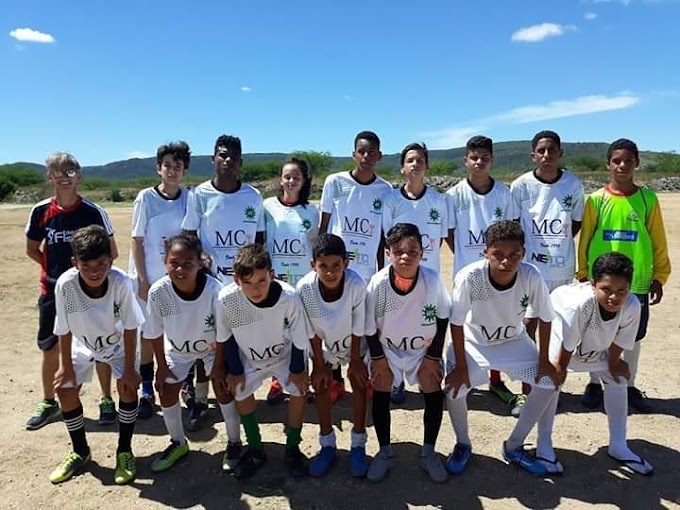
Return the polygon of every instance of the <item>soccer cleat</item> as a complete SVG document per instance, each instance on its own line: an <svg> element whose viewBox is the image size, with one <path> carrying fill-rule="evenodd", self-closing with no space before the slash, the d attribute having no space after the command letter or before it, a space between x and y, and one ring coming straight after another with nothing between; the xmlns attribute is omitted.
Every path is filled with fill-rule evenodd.
<svg viewBox="0 0 680 510"><path fill-rule="evenodd" d="M134 455L130 452L122 452L117 454L117 459L114 477L114 482L118 485L123 485L133 481L136 475L136 464Z"/></svg>
<svg viewBox="0 0 680 510"><path fill-rule="evenodd" d="M365 477L368 471L370 464L370 459L366 455L364 446L358 446L351 448L349 456L350 462L350 474L354 477Z"/></svg>
<svg viewBox="0 0 680 510"><path fill-rule="evenodd" d="M189 416L189 420L187 426L187 430L192 432L200 430L204 424L205 418L208 412L208 404L201 402L196 401L190 409Z"/></svg>
<svg viewBox="0 0 680 510"><path fill-rule="evenodd" d="M285 450L285 462L288 468L289 474L295 478L305 477L308 473L308 466L309 460L300 450L298 446L287 448Z"/></svg>
<svg viewBox="0 0 680 510"><path fill-rule="evenodd" d="M274 405L279 403L284 400L284 394L283 389L280 383L277 379L273 379L271 383L269 391L267 395L266 400L269 405Z"/></svg>
<svg viewBox="0 0 680 510"><path fill-rule="evenodd" d="M137 417L141 419L147 419L151 418L154 414L154 396L142 396L140 399L138 408Z"/></svg>
<svg viewBox="0 0 680 510"><path fill-rule="evenodd" d="M405 386L404 381L396 387L392 387L391 398L392 403L397 404L395 405L400 405L404 403L406 398L405 390Z"/></svg>
<svg viewBox="0 0 680 510"><path fill-rule="evenodd" d="M628 397L628 402L629 408L633 407L632 408L641 413L650 413L653 411L653 407L650 403L645 393L641 391L635 387L627 387Z"/></svg>
<svg viewBox="0 0 680 510"><path fill-rule="evenodd" d="M527 400L527 396L523 394L519 394L514 396L515 397L512 403L511 402L512 407L510 412L511 416L515 417L519 417L524 406Z"/></svg>
<svg viewBox="0 0 680 510"><path fill-rule="evenodd" d="M459 475L465 470L470 459L471 458L472 450L471 446L463 443L456 443L452 452L447 459L446 464L446 470L453 475Z"/></svg>
<svg viewBox="0 0 680 510"><path fill-rule="evenodd" d="M340 381L333 379L330 384L329 393L332 405L334 404L339 400L340 400L345 393L345 385L344 380Z"/></svg>
<svg viewBox="0 0 680 510"><path fill-rule="evenodd" d="M267 458L265 452L262 450L256 450L248 448L241 456L233 470L233 476L239 480L243 480L252 477L260 467L266 463Z"/></svg>
<svg viewBox="0 0 680 510"><path fill-rule="evenodd" d="M502 454L504 459L510 463L515 463L533 475L540 476L544 476L548 474L546 467L541 462L528 452L521 446L516 449L511 451L507 450L505 442L503 443Z"/></svg>
<svg viewBox="0 0 680 510"><path fill-rule="evenodd" d="M91 455L89 451L85 458L74 452L70 452L65 458L58 467L53 470L49 476L49 480L54 484L61 483L68 480L81 471L86 464L91 460Z"/></svg>
<svg viewBox="0 0 680 510"><path fill-rule="evenodd" d="M509 390L503 381L498 382L500 383L493 384L489 384L489 391L494 395L499 398L502 402L509 405L513 404L517 396L516 394Z"/></svg>
<svg viewBox="0 0 680 510"><path fill-rule="evenodd" d="M603 391L602 387L600 383L589 383L586 387L582 396L581 401L583 406L589 409L597 409L603 402Z"/></svg>
<svg viewBox="0 0 680 510"><path fill-rule="evenodd" d="M335 461L337 456L337 448L330 446L326 446L321 448L319 452L309 465L309 476L321 477L326 475Z"/></svg>
<svg viewBox="0 0 680 510"><path fill-rule="evenodd" d="M99 405L100 413L98 423L101 426L114 424L117 420L117 416L116 407L114 402L111 397L103 396L100 400Z"/></svg>
<svg viewBox="0 0 680 510"><path fill-rule="evenodd" d="M438 455L433 451L426 454L422 454L420 458L420 465L430 478L433 481L437 483L441 483L447 480L447 472Z"/></svg>
<svg viewBox="0 0 680 510"><path fill-rule="evenodd" d="M46 425L59 416L60 412L59 404L54 400L51 402L44 400L38 404L32 417L27 422L25 426L25 430L36 430Z"/></svg>
<svg viewBox="0 0 680 510"><path fill-rule="evenodd" d="M393 462L393 456L381 449L371 462L366 477L370 482L377 482L381 481L385 478L392 466Z"/></svg>
<svg viewBox="0 0 680 510"><path fill-rule="evenodd" d="M240 442L228 442L227 447L222 457L222 470L228 473L232 473L234 469L238 462L241 455L242 446Z"/></svg>
<svg viewBox="0 0 680 510"><path fill-rule="evenodd" d="M160 454L161 455L152 461L151 470L156 473L165 471L169 469L187 455L189 451L189 447L187 443L181 443L177 441L171 441L170 445Z"/></svg>

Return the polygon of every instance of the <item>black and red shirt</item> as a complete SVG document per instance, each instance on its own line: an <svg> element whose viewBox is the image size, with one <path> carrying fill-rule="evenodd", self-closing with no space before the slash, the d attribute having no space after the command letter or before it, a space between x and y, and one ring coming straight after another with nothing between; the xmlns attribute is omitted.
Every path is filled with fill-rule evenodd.
<svg viewBox="0 0 680 510"><path fill-rule="evenodd" d="M31 210L25 232L28 239L40 242L44 241L40 280L42 295L53 292L56 281L61 274L72 266L71 260L72 254L70 243L71 238L74 232L81 228L94 224L104 227L109 235L114 235L113 227L108 215L103 208L81 197L70 208L63 208L58 205L54 196L36 204Z"/></svg>

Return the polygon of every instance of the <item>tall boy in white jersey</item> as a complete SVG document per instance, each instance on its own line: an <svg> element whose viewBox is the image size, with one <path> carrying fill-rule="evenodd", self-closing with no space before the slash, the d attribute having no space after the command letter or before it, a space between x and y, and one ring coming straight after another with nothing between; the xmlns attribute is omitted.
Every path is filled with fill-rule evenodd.
<svg viewBox="0 0 680 510"><path fill-rule="evenodd" d="M332 424L332 406L330 391L332 368L349 364L348 373L352 388L353 427L351 433L350 472L353 477L364 477L368 469L368 460L365 453L366 435L366 414L368 374L364 359L365 351L362 345L365 323L365 306L366 282L355 272L348 268L348 259L345 245L341 237L326 233L319 236L312 253L312 270L298 282L297 292L301 299L314 336L311 342L313 358L312 384L316 393L316 405L320 428L319 440L321 449L308 468L311 476L325 476L337 457L336 437Z"/></svg>
<svg viewBox="0 0 680 510"><path fill-rule="evenodd" d="M259 191L251 185L241 182L238 176L242 163L242 148L240 139L234 136L222 135L215 142L212 160L215 170L215 174L212 179L197 186L189 196L186 215L182 223L182 229L198 236L205 252L211 260L211 271L226 285L233 282L233 262L239 248L250 243L264 243L264 220L263 201ZM189 430L196 430L202 426L203 417L207 412L208 379L200 361L198 361L195 401L190 409Z"/></svg>
<svg viewBox="0 0 680 510"><path fill-rule="evenodd" d="M221 360L226 354L227 364L227 381L230 392L235 396L237 409L248 441L248 447L234 467L233 474L237 479L244 479L253 475L266 461L257 420L254 393L266 378L276 377L290 396L285 461L292 476L303 476L307 474L307 459L299 448L308 385L305 358L310 348L310 335L301 301L293 288L286 283L274 279L270 254L261 244L249 244L240 249L233 264L235 282L221 289L216 307L217 343L216 357Z"/></svg>
<svg viewBox="0 0 680 510"><path fill-rule="evenodd" d="M457 442L447 461L447 470L454 475L462 473L471 457L472 448L468 430L468 411L466 397L469 390L487 381L486 372L491 369L502 371L514 379L532 385L532 389L515 428L522 429L536 421L561 383L560 375L548 358L548 344L551 325L554 315L545 282L535 266L522 261L524 254L524 233L517 221L505 220L492 224L486 231L485 259L466 266L455 278L450 321L453 341L447 352L447 403ZM513 444L511 448L504 444L503 457L510 462L516 463L533 474L540 475L547 473L545 467L519 445ZM528 305L533 306L539 318L540 350L527 334L523 321Z"/></svg>
<svg viewBox="0 0 680 510"><path fill-rule="evenodd" d="M182 141L159 146L156 155L156 173L160 176L161 182L155 186L141 190L137 196L133 205L129 270L128 274L136 283L138 296L145 312L148 292L151 285L166 275L165 262L165 240L181 232L181 225L186 212L188 191L181 187L182 180L189 168L191 152L189 146ZM153 388L154 367L152 343L140 341L140 374L142 378L141 398L139 402L138 417L144 419L150 418L153 414L154 393Z"/></svg>
<svg viewBox="0 0 680 510"><path fill-rule="evenodd" d="M54 385L62 406L62 415L74 449L50 475L51 483L64 483L80 470L92 458L85 434L83 410L79 395L82 384L90 380L95 362L103 362L109 365L116 380L119 397L119 436L114 478L115 484L126 484L133 480L136 474L135 459L132 453L131 444L137 413L137 389L140 379L135 367L137 329L144 321L144 316L136 300L131 279L122 271L112 266L112 255L108 232L102 227L94 225L78 230L73 236L71 243L74 267L63 273L57 281L55 292L57 312L54 331L59 337L61 365L55 376Z"/></svg>
<svg viewBox="0 0 680 510"><path fill-rule="evenodd" d="M485 136L478 135L467 140L464 164L468 171L468 176L445 193L448 209L448 232L447 243L454 254L453 271L454 278L466 265L484 259L485 239L486 229L494 222L506 219L512 219L516 217L510 190L505 184L490 177L490 169L493 163L493 141ZM510 391L502 380L500 372L492 370L489 375L489 391L510 406L512 416L518 416L524 401L523 396L517 395Z"/></svg>
<svg viewBox="0 0 680 510"><path fill-rule="evenodd" d="M375 482L382 480L391 468L393 461L390 433L391 425L390 412L391 388L405 380L411 385L419 384L424 400L424 438L420 461L421 466L434 482L444 482L448 476L435 450L435 446L441 424L443 408L441 357L451 303L449 295L438 273L419 264L422 254L421 234L416 226L408 223L399 223L388 231L385 244L390 264L372 277L367 288L366 307L366 334L371 357L371 381L374 387L373 404L373 419L380 450L371 462L366 479Z"/></svg>
<svg viewBox="0 0 680 510"><path fill-rule="evenodd" d="M440 249L442 240L446 239L448 229L447 208L444 196L434 189L426 185L424 181L429 162L427 146L423 143L410 143L402 150L400 156L401 173L406 177L405 185L393 190L386 196L383 208L383 231L386 232L398 223L410 223L417 226L422 236L423 254L421 265L440 272Z"/></svg>
<svg viewBox="0 0 680 510"><path fill-rule="evenodd" d="M349 257L349 267L358 273L365 281L369 281L372 275L384 266L384 233L382 229L382 219L384 198L392 189L391 184L375 174L375 169L382 156L379 137L373 131L362 131L355 136L352 157L356 167L348 172L338 172L327 177L324 183L320 205L321 215L319 234L329 232L342 238L345 243ZM334 403L346 392L340 368L333 370L333 380L331 388L331 398Z"/></svg>

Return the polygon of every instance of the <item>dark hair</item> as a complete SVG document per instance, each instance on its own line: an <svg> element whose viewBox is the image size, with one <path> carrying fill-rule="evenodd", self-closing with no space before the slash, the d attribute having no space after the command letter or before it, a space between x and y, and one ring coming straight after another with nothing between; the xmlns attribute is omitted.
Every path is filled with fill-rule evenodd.
<svg viewBox="0 0 680 510"><path fill-rule="evenodd" d="M553 140L561 150L561 141L560 137L556 132L549 130L545 130L537 133L534 136L531 143L532 151L535 150L539 140L546 138Z"/></svg>
<svg viewBox="0 0 680 510"><path fill-rule="evenodd" d="M270 254L263 245L254 243L245 245L239 249L235 258L233 266L234 277L246 278L252 275L254 271L262 269L272 270L272 262Z"/></svg>
<svg viewBox="0 0 680 510"><path fill-rule="evenodd" d="M420 247L422 250L422 240L420 231L416 225L409 223L398 223L388 230L385 240L385 247L390 248L404 239L410 237L416 238Z"/></svg>
<svg viewBox="0 0 680 510"><path fill-rule="evenodd" d="M166 155L172 155L174 161L183 161L185 169L189 168L191 156L190 146L185 141L177 141L162 145L158 147L156 155L156 162L159 167L162 163L163 159Z"/></svg>
<svg viewBox="0 0 680 510"><path fill-rule="evenodd" d="M491 155L493 155L493 142L491 138L481 135L477 135L472 137L467 141L466 146L466 155L470 152L479 149L484 149L488 150Z"/></svg>
<svg viewBox="0 0 680 510"><path fill-rule="evenodd" d="M415 142L407 145L402 149L400 156L400 166L403 167L406 155L409 151L413 150L421 152L425 158L426 166L429 165L429 156L427 146L423 141L419 143Z"/></svg>
<svg viewBox="0 0 680 510"><path fill-rule="evenodd" d="M112 257L109 235L103 227L99 225L91 225L86 227L81 228L74 233L71 239L70 244L73 255L78 261L89 261L97 259L103 256Z"/></svg>
<svg viewBox="0 0 680 510"><path fill-rule="evenodd" d="M511 220L502 220L494 223L486 230L485 239L486 247L490 248L494 243L504 241L518 241L523 247L525 243L525 235L519 222Z"/></svg>
<svg viewBox="0 0 680 510"><path fill-rule="evenodd" d="M608 163L611 159L612 155L615 150L627 150L632 153L635 157L636 160L639 164L639 151L637 145L632 140L624 138L620 138L611 143L608 148L606 156Z"/></svg>
<svg viewBox="0 0 680 510"><path fill-rule="evenodd" d="M165 256L166 260L172 247L178 245L194 253L201 262L202 265L199 271L209 275L214 276L211 270L207 268L204 262L207 257L203 249L201 241L195 234L187 232L182 232L182 233L169 237L164 240Z"/></svg>
<svg viewBox="0 0 680 510"><path fill-rule="evenodd" d="M325 233L319 235L313 248L312 259L316 260L320 257L324 256L337 255L344 259L348 258L345 243L339 236L329 233Z"/></svg>
<svg viewBox="0 0 680 510"><path fill-rule="evenodd" d="M219 147L224 147L231 152L237 152L241 157L242 153L242 149L241 140L237 137L229 135L222 135L217 138L214 146L213 157L217 152Z"/></svg>
<svg viewBox="0 0 680 510"><path fill-rule="evenodd" d="M305 160L294 157L291 157L283 164L279 172L279 177L282 176L284 167L289 164L294 164L300 169L304 181L300 190L298 200L295 205L301 205L305 206L309 204L309 197L311 193L312 177L310 169L308 164ZM280 185L277 196L280 200L282 198L284 193L283 186Z"/></svg>
<svg viewBox="0 0 680 510"><path fill-rule="evenodd" d="M632 282L633 270L634 270L632 261L624 254L617 252L610 252L599 255L594 262L592 268L592 278L593 282L597 282L605 276L619 276L624 278L629 284Z"/></svg>
<svg viewBox="0 0 680 510"><path fill-rule="evenodd" d="M380 150L380 140L377 134L371 131L361 131L355 136L354 143L354 148L356 148L358 141L362 139L367 141L374 145Z"/></svg>

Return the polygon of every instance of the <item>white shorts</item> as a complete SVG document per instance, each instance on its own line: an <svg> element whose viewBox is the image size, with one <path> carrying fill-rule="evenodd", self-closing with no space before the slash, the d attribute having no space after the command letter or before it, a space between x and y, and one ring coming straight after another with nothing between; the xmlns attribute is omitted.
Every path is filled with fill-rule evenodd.
<svg viewBox="0 0 680 510"><path fill-rule="evenodd" d="M108 364L111 368L113 378L117 380L121 378L123 374L125 366L125 360L124 349L122 349L114 356L107 358L99 356L80 341L74 338L71 347L71 355L72 363L75 375L75 384L69 383L64 384L61 388L69 388L78 387L83 384L91 381L96 362L100 362Z"/></svg>
<svg viewBox="0 0 680 510"><path fill-rule="evenodd" d="M426 354L425 348L420 352L414 352L413 355L403 358L398 357L394 352L384 347L384 352L390 369L393 375L393 387L397 387L403 382L409 385L415 385L419 384L418 377L418 371Z"/></svg>
<svg viewBox="0 0 680 510"><path fill-rule="evenodd" d="M327 349L327 346L323 342L323 355L325 363L331 365L334 369L349 363L351 358L351 348L343 351L335 353ZM367 362L368 349L365 337L361 337L360 354L365 363Z"/></svg>
<svg viewBox="0 0 680 510"><path fill-rule="evenodd" d="M274 377L278 380L285 392L292 396L301 396L299 389L293 384L288 382L290 372L289 367L289 361L287 359L278 363L262 368L255 368L248 360L243 360L245 380L244 386L238 387L234 396L237 401L241 401L251 397L264 381Z"/></svg>
<svg viewBox="0 0 680 510"><path fill-rule="evenodd" d="M175 377L174 379L170 377L166 378L165 382L171 384L177 384L183 381L187 376L190 370L197 360L201 359L203 361L205 369L205 373L209 376L212 370L215 360L214 350L204 355L198 355L194 358L180 357L173 358L166 353L165 358L168 367L173 373Z"/></svg>
<svg viewBox="0 0 680 510"><path fill-rule="evenodd" d="M584 373L583 372L596 374L601 380L608 384L617 385L627 385L627 380L622 378L618 381L613 378L609 371L609 351L601 351L589 352L586 356L581 356L577 350L573 352L567 368L568 372ZM562 344L558 340L557 342L551 341L550 348L550 356L552 360L558 359Z"/></svg>
<svg viewBox="0 0 680 510"><path fill-rule="evenodd" d="M574 282L573 278L565 280L546 280L545 282L548 288L549 293L550 293L557 288L561 286L570 284ZM531 305L529 304L526 311L525 316L526 319L531 319L538 318L534 311Z"/></svg>
<svg viewBox="0 0 680 510"><path fill-rule="evenodd" d="M527 334L517 339L497 345L489 346L481 345L465 340L465 347L468 370L471 387L483 385L488 381L488 370L495 370L503 372L513 380L518 380L531 385L549 389L555 389L554 384L550 378L544 376L538 383L534 382L538 372L538 348ZM446 356L446 374L450 373L456 366L453 344L449 344ZM465 396L468 391L459 391L457 397ZM447 393L448 398L453 398L453 389Z"/></svg>

